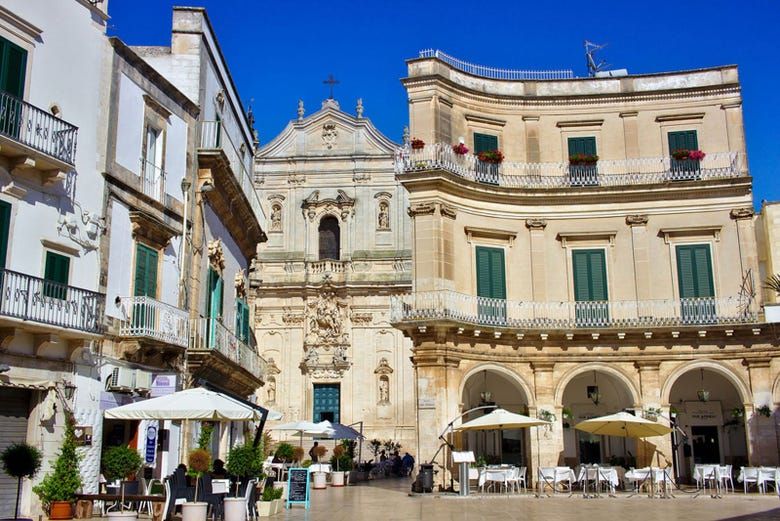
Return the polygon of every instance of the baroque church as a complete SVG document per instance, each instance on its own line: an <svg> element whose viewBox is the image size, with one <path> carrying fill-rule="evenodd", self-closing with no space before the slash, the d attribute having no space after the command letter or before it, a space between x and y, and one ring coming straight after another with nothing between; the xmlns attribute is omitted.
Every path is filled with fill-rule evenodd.
<svg viewBox="0 0 780 521"><path fill-rule="evenodd" d="M416 439L413 367L411 363L411 342L390 324L390 297L411 291L411 239L405 189L395 180L394 153L398 146L379 132L363 114L362 100L358 100L354 116L342 110L336 100L329 97L315 113L308 115L301 100L296 116L278 136L256 152L255 183L269 220L268 241L260 246L249 280L255 297L255 324L257 341L268 364L266 385L260 392L260 403L284 414L285 418L324 420L346 424L361 422L366 438L394 439L412 450Z"/></svg>

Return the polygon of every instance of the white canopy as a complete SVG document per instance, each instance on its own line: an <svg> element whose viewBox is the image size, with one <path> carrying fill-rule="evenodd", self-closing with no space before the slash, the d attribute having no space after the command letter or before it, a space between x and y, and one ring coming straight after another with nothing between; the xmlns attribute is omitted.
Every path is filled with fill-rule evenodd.
<svg viewBox="0 0 780 521"><path fill-rule="evenodd" d="M624 412L620 412L615 414L584 420L576 425L575 429L598 435L604 435L635 438L642 438L658 436L669 434L672 430L671 428L656 422Z"/></svg>
<svg viewBox="0 0 780 521"><path fill-rule="evenodd" d="M498 408L488 414L467 422L454 429L459 431L468 430L487 430L518 429L550 424L550 422L541 419L533 418L520 414L514 413Z"/></svg>
<svg viewBox="0 0 780 521"><path fill-rule="evenodd" d="M253 407L224 394L198 387L177 392L167 395L106 410L103 416L107 419L144 420L162 419L167 420L258 421L262 419L261 409ZM282 414L269 410L268 420L281 420Z"/></svg>
<svg viewBox="0 0 780 521"><path fill-rule="evenodd" d="M293 431L299 434L310 434L312 435L327 434L330 429L328 425L324 425L323 422L317 423L304 420L294 422L290 422L273 427L268 430L276 430Z"/></svg>

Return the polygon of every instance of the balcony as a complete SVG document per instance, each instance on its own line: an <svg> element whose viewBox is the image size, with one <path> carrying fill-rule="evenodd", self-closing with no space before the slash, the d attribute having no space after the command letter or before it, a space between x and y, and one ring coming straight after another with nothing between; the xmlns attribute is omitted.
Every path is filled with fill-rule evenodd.
<svg viewBox="0 0 780 521"><path fill-rule="evenodd" d="M1 270L0 309L0 316L30 323L99 335L102 331L101 321L105 305L105 295L95 292L46 280L6 269ZM82 336L70 334L64 336Z"/></svg>
<svg viewBox="0 0 780 521"><path fill-rule="evenodd" d="M391 322L395 324L446 321L477 327L513 328L519 330L629 329L636 328L690 327L742 325L758 323L758 315L753 301L743 297L725 297L631 301L547 302L514 301L473 296L447 290L440 290L393 297L391 305Z"/></svg>
<svg viewBox="0 0 780 521"><path fill-rule="evenodd" d="M252 393L263 384L266 366L266 362L259 354L219 320L212 318L199 318L190 320L190 341L188 351L188 365L192 373L204 378L241 395L247 395Z"/></svg>
<svg viewBox="0 0 780 521"><path fill-rule="evenodd" d="M155 344L186 348L189 344L189 317L186 311L146 296L138 296L134 297L122 297L122 303L126 318L120 321L118 336L122 338L148 341Z"/></svg>
<svg viewBox="0 0 780 521"><path fill-rule="evenodd" d="M528 163L506 162L499 164L481 162L472 154L459 155L454 152L450 144L438 143L427 145L420 149L401 148L396 155L396 173L402 175L431 170L443 170L473 182L512 188L541 189L556 189L578 187L609 187L658 184L691 181L701 181L747 177L747 173L743 167L741 155L736 152L708 153L702 161L677 161L670 157L655 157L619 160L601 160L591 165L571 165L567 163Z"/></svg>
<svg viewBox="0 0 780 521"><path fill-rule="evenodd" d="M50 113L5 92L0 92L0 155L11 158L15 171L33 169L44 174L44 178L61 178L61 173L71 171L75 164L76 145L78 131L77 127L58 118Z"/></svg>
<svg viewBox="0 0 780 521"><path fill-rule="evenodd" d="M142 158L140 159L141 168L141 189L144 194L156 201L165 203L165 190L166 172L153 163Z"/></svg>

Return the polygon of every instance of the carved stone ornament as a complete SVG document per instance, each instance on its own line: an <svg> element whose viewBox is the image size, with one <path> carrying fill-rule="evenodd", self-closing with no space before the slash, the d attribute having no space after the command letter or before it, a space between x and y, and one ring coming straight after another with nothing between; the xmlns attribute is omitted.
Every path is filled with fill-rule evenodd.
<svg viewBox="0 0 780 521"><path fill-rule="evenodd" d="M378 365L374 371L375 374L384 375L388 375L393 373L394 371L385 357L382 357L380 360Z"/></svg>
<svg viewBox="0 0 780 521"><path fill-rule="evenodd" d="M220 90L215 97L215 100L217 104L220 108L223 108L225 100L225 95L224 90Z"/></svg>
<svg viewBox="0 0 780 521"><path fill-rule="evenodd" d="M525 223L526 227L530 230L544 230L547 225L546 219L538 218L528 218Z"/></svg>
<svg viewBox="0 0 780 521"><path fill-rule="evenodd" d="M224 270L225 264L224 254L220 238L208 242L208 257L210 266L216 271L220 273Z"/></svg>
<svg viewBox="0 0 780 521"><path fill-rule="evenodd" d="M626 216L626 224L632 226L642 226L647 225L649 219L647 215L643 214L635 214Z"/></svg>
<svg viewBox="0 0 780 521"><path fill-rule="evenodd" d="M735 208L730 211L730 217L735 220L746 219L752 218L754 214L754 209L747 207L742 208Z"/></svg>
<svg viewBox="0 0 780 521"><path fill-rule="evenodd" d="M409 217L416 217L422 215L431 215L435 213L435 205L431 202L424 202L411 205L408 210Z"/></svg>
<svg viewBox="0 0 780 521"><path fill-rule="evenodd" d="M378 206L377 225L377 230L389 230L390 228L389 204L385 201L380 201Z"/></svg>
<svg viewBox="0 0 780 521"><path fill-rule="evenodd" d="M358 324L363 325L371 324L373 319L372 313L361 313L353 312L351 315L351 320L353 324L358 325Z"/></svg>
<svg viewBox="0 0 780 521"><path fill-rule="evenodd" d="M347 302L341 300L331 291L325 290L319 297L308 302L306 310L307 331L304 345L315 345L324 346L328 350L331 346L349 344L349 337L345 327Z"/></svg>
<svg viewBox="0 0 780 521"><path fill-rule="evenodd" d="M275 375L280 374L281 370L280 370L275 362L274 358L271 357L267 359L266 372L269 375Z"/></svg>
<svg viewBox="0 0 780 521"><path fill-rule="evenodd" d="M270 232L282 232L282 208L280 204L274 203L271 208L270 220L271 222L270 228Z"/></svg>
<svg viewBox="0 0 780 521"><path fill-rule="evenodd" d="M306 218L313 222L317 215L324 212L332 212L336 209L342 220L346 220L349 216L354 214L355 199L350 197L344 191L339 189L335 198L326 198L320 199L320 190L313 191L302 203L302 209Z"/></svg>
<svg viewBox="0 0 780 521"><path fill-rule="evenodd" d="M325 123L323 127L322 137L323 145L329 150L333 149L336 144L338 136L338 132L337 127L335 123Z"/></svg>
<svg viewBox="0 0 780 521"><path fill-rule="evenodd" d="M329 352L320 346L304 346L305 352L304 357L299 366L303 374L307 374L316 379L329 379L341 378L344 374L352 365L347 356L347 345L339 345Z"/></svg>
<svg viewBox="0 0 780 521"><path fill-rule="evenodd" d="M285 310L282 315L282 319L285 325L298 325L304 323L304 314L300 313L294 313L288 310Z"/></svg>
<svg viewBox="0 0 780 521"><path fill-rule="evenodd" d="M239 298L246 298L246 274L244 269L242 267L235 275L234 280L236 295Z"/></svg>
<svg viewBox="0 0 780 521"><path fill-rule="evenodd" d="M444 217L450 218L451 219L455 219L456 217L456 211L454 207L449 205L444 204L440 204L440 214Z"/></svg>

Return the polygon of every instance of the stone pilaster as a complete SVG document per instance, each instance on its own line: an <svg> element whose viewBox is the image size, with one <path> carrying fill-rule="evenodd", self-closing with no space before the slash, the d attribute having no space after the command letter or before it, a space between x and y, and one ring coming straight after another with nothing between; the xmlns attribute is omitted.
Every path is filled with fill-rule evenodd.
<svg viewBox="0 0 780 521"><path fill-rule="evenodd" d="M556 406L554 393L555 391L554 362L536 362L531 365L534 372L534 381L536 404L536 416L543 410L556 414L556 420L548 427L536 427L531 430L531 461L532 471L528 473L532 480L536 482L537 470L538 466L553 466L564 463L559 459L563 445L563 432L561 419L562 407Z"/></svg>
<svg viewBox="0 0 780 521"><path fill-rule="evenodd" d="M770 410L774 409L772 390L773 383L770 365L771 358L761 358L757 359L745 359L743 363L748 368L751 393L753 397L752 414L749 414L746 406L746 413L748 432L748 455L750 465L777 466L780 459L780 449L774 423L775 421L771 414L767 417L759 413L758 409L764 406L768 406Z"/></svg>
<svg viewBox="0 0 780 521"><path fill-rule="evenodd" d="M647 227L648 219L647 215L630 215L626 217L626 223L631 229L635 283L636 297L637 300L652 300L649 244Z"/></svg>
<svg viewBox="0 0 780 521"><path fill-rule="evenodd" d="M539 116L523 116L523 120L525 124L526 154L526 162L531 163L536 163L540 162L539 124Z"/></svg>
<svg viewBox="0 0 780 521"><path fill-rule="evenodd" d="M720 105L721 109L725 111L726 127L729 150L743 154L741 167L745 170L747 169L746 159L744 158L745 146L743 120L741 102Z"/></svg>
<svg viewBox="0 0 780 521"><path fill-rule="evenodd" d="M624 138L626 159L640 158L639 140L637 124L637 118L638 112L635 111L631 112L621 112L620 115L623 121Z"/></svg>
<svg viewBox="0 0 780 521"><path fill-rule="evenodd" d="M660 361L637 361L635 366L639 373L640 391L640 399L643 410L641 414L650 409L661 410L661 416L656 421L665 425L669 425L668 407L661 409L661 392L660 377L659 373ZM652 464L654 466L671 467L673 461L671 440L669 436L661 436L638 442L638 457L642 456L640 465Z"/></svg>
<svg viewBox="0 0 780 521"><path fill-rule="evenodd" d="M530 245L533 300L544 303L547 299L546 284L547 283L546 274L545 244L544 231L547 225L546 219L526 219L526 226L529 230L530 234Z"/></svg>
<svg viewBox="0 0 780 521"><path fill-rule="evenodd" d="M752 271L754 280L754 285L757 292L757 300L761 301L762 284L759 283L758 262L758 255L754 225L754 210L748 206L743 208L735 208L730 211L730 216L736 223L738 239L741 271L743 276L750 270Z"/></svg>

